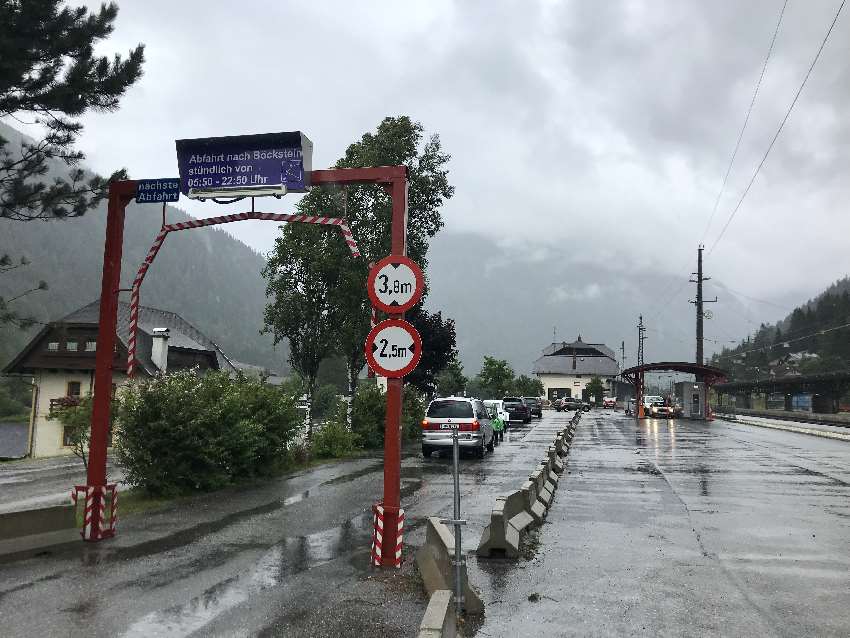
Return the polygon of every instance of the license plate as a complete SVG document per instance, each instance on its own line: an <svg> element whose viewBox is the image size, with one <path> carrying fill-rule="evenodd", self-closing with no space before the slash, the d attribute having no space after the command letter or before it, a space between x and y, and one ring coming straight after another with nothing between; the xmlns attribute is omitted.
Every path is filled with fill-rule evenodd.
<svg viewBox="0 0 850 638"><path fill-rule="evenodd" d="M454 424L448 423L444 423L440 424L440 429L454 429L456 426Z"/></svg>

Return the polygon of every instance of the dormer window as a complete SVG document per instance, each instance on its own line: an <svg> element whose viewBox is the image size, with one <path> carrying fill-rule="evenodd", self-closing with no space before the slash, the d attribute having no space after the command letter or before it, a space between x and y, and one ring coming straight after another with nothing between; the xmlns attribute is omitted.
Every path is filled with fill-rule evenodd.
<svg viewBox="0 0 850 638"><path fill-rule="evenodd" d="M74 352L78 351L78 342L76 341L70 341L66 342L66 350L70 352Z"/></svg>
<svg viewBox="0 0 850 638"><path fill-rule="evenodd" d="M58 352L59 348L59 342L48 342L47 346L47 350L53 352Z"/></svg>
<svg viewBox="0 0 850 638"><path fill-rule="evenodd" d="M95 352L97 344L96 340L89 340L87 341L86 342L85 351L88 352Z"/></svg>

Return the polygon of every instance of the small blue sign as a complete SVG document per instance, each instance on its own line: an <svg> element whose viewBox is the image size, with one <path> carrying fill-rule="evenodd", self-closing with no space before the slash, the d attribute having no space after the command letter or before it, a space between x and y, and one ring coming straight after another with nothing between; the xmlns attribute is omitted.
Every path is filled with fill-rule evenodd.
<svg viewBox="0 0 850 638"><path fill-rule="evenodd" d="M151 203L174 202L179 201L180 191L180 179L176 177L174 178L142 179L137 181L136 203Z"/></svg>
<svg viewBox="0 0 850 638"><path fill-rule="evenodd" d="M275 194L273 189L284 187L291 192L304 192L308 191L312 156L312 142L302 133L298 131L252 135L176 140L181 192L191 197L213 197L219 195L226 195L228 191L255 191L259 194Z"/></svg>

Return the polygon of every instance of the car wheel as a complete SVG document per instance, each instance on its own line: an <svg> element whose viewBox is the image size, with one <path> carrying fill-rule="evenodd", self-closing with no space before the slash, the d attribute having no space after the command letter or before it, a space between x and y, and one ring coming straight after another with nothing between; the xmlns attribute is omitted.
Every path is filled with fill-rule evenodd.
<svg viewBox="0 0 850 638"><path fill-rule="evenodd" d="M422 445L422 454L424 458L429 458L434 450L431 447Z"/></svg>
<svg viewBox="0 0 850 638"><path fill-rule="evenodd" d="M492 453L494 451L496 443L495 440L495 434L494 434L490 442L487 446L487 450Z"/></svg>

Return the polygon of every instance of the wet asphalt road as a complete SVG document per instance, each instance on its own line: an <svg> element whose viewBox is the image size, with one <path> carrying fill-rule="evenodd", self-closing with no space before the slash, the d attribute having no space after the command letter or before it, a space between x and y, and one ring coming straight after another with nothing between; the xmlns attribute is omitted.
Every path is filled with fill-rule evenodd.
<svg viewBox="0 0 850 638"><path fill-rule="evenodd" d="M414 635L428 600L408 567L400 578L386 579L368 568L372 504L381 497L383 475L381 458L367 458L319 467L285 479L193 499L167 510L130 517L120 524L118 538L94 545L74 544L35 558L0 562L0 618L4 636L56 635L175 636L383 636ZM464 503L474 514L464 546L475 548L495 496L509 485L520 482L555 432L555 425L546 421L513 430L498 449L482 461L467 459L462 463ZM450 513L450 460L441 456L423 460L414 449L404 456L402 471L402 495L408 518L405 540L412 546L423 541L423 517ZM23 472L36 473L40 461L0 468L0 476L20 481ZM18 486L12 502L20 502L25 494L52 493L38 482L26 487ZM71 460L56 460L43 469L53 482L57 476Z"/></svg>
<svg viewBox="0 0 850 638"><path fill-rule="evenodd" d="M540 533L540 549L536 557L511 569L492 561L479 561L488 608L481 636L647 635L653 636L850 636L850 443L721 422L645 421L637 425L622 415L596 411L581 421L569 459L569 476L561 480L555 502ZM539 603L527 600L532 593L540 594Z"/></svg>
<svg viewBox="0 0 850 638"><path fill-rule="evenodd" d="M85 484L86 473L81 460L75 455L43 459L28 459L0 464L0 512L25 510L60 504L69 502L71 489L74 485ZM110 481L121 481L124 473L110 461L107 464L107 476Z"/></svg>
<svg viewBox="0 0 850 638"><path fill-rule="evenodd" d="M488 611L480 636L657 635L850 635L850 577L850 444L734 424L635 422L617 414L593 411L581 421L570 458L533 559L514 562L469 559L470 577L482 592ZM369 570L367 561L371 524L369 508L381 495L382 473L379 457L324 466L262 485L193 499L167 510L131 517L121 523L119 538L95 545L75 544L38 557L0 562L0 625L3 636L385 636L414 635L427 600L409 569L391 580ZM508 433L506 442L482 461L467 459L462 464L463 515L469 520L463 541L465 550L474 552L496 495L517 488L570 415L547 413L544 419ZM446 458L423 459L412 450L403 460L403 504L409 517L405 540L412 547L424 541L423 517L451 513L450 461Z"/></svg>

